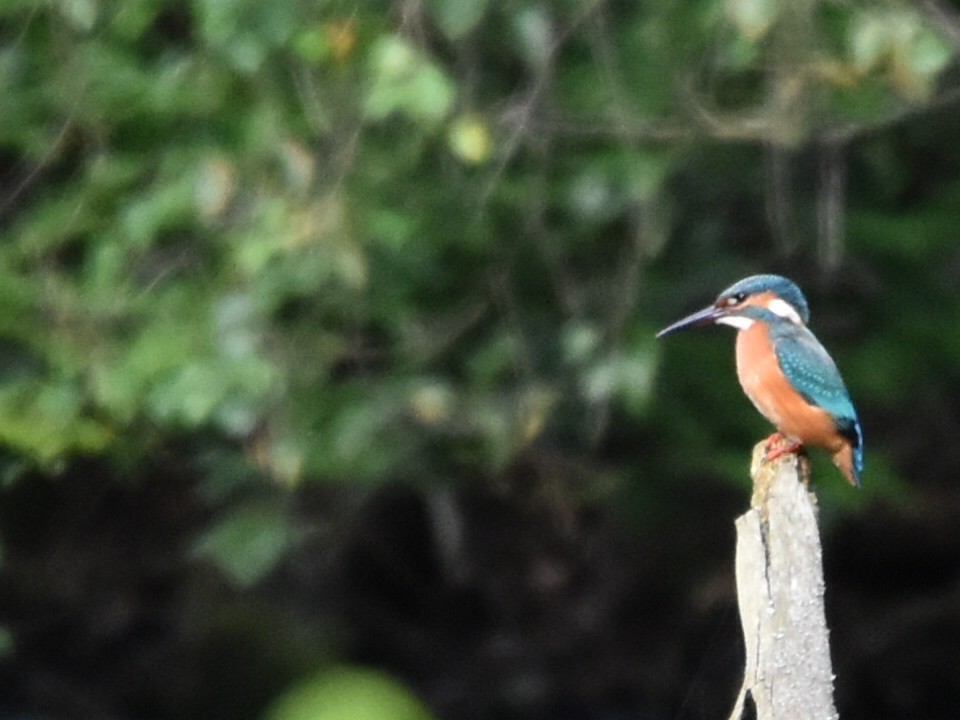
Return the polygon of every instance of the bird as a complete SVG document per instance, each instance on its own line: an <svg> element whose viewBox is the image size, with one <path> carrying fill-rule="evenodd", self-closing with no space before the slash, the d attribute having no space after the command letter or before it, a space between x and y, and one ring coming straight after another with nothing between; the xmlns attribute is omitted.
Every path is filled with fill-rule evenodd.
<svg viewBox="0 0 960 720"><path fill-rule="evenodd" d="M766 442L765 458L769 461L788 453L798 453L808 446L826 448L834 463L853 486L860 487L864 456L862 428L848 390L833 359L807 326L810 315L808 303L800 288L785 276L761 273L742 279L721 292L711 305L668 326L657 333L657 339L687 328L709 325L724 325L736 328L736 364L738 379L746 395L757 409L777 430Z"/></svg>

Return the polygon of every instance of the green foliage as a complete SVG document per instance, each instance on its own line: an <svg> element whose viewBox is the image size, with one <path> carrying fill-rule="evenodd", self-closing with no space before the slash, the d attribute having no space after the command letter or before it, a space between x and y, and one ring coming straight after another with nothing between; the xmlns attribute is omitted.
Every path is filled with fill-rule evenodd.
<svg viewBox="0 0 960 720"><path fill-rule="evenodd" d="M482 19L487 9L488 0L453 0L446 2L439 0L434 0L428 3L431 14L438 26L448 38L455 41L475 28Z"/></svg>
<svg viewBox="0 0 960 720"><path fill-rule="evenodd" d="M267 713L267 720L353 720L358 717L367 720L430 720L431 714L402 686L383 673L361 668L342 668L327 671L288 690Z"/></svg>
<svg viewBox="0 0 960 720"><path fill-rule="evenodd" d="M752 42L762 38L776 21L780 11L780 0L727 0L727 11L740 33Z"/></svg>
<svg viewBox="0 0 960 720"><path fill-rule="evenodd" d="M255 583L274 567L276 562L291 545L291 531L286 514L278 506L261 501L241 506L233 510L205 533L196 544L195 553L197 557L212 561L237 587L246 588Z"/></svg>
<svg viewBox="0 0 960 720"><path fill-rule="evenodd" d="M370 49L369 86L364 103L364 114L367 119L375 121L383 120L396 113L407 116L412 121L432 125L442 121L449 112L455 98L455 88L442 69L426 57L408 41L397 35L387 35L378 39Z"/></svg>
<svg viewBox="0 0 960 720"><path fill-rule="evenodd" d="M661 523L684 479L745 481L750 448L769 429L736 387L730 338L716 331L656 343L653 332L743 274L773 270L794 276L811 295L814 329L835 354L863 416L868 452L864 494L853 494L823 457L814 459L826 514L863 506L870 494L903 498L903 448L923 447L928 428L944 426L960 380L960 252L960 124L956 123L957 33L938 3L805 0L716 0L608 3L578 0L375 2L284 0L8 0L0 6L0 472L3 484L36 468L53 474L71 458L87 455L136 477L142 459L186 437L205 463L199 489L213 517L195 533L191 558L236 591L264 581L301 536L277 490L320 481L353 498L396 479L426 483L518 475L610 502L640 522ZM374 671L338 668L287 691L268 714L270 720L429 719L428 711L397 682ZM16 654L16 637L0 626L0 657ZM925 423L913 419L924 402L931 404ZM247 628L273 628L257 613Z"/></svg>
<svg viewBox="0 0 960 720"><path fill-rule="evenodd" d="M211 432L278 482L326 481L380 483L399 477L439 478L504 470L542 442L586 459L608 446L616 473L702 472L702 456L739 457L761 425L735 393L730 368L722 381L700 351L666 351L651 340L655 325L702 301L739 274L786 264L813 279L818 249L813 241L819 190L797 187L786 202L768 175L771 156L810 160L822 142L847 141L852 168L848 252L891 284L901 262L919 277L955 245L957 184L906 212L873 206L866 198L903 199L908 154L885 129L934 110L946 95L957 47L928 6L904 2L842 4L818 1L722 0L688 3L525 2L504 7L478 0L398 5L239 0L64 1L4 4L0 57L3 243L0 247L0 438L17 468L33 463L51 469L73 454L134 458L165 437ZM205 534L198 549L243 586L261 577L289 540L278 519L247 507ZM897 342L875 335L858 347L838 350L854 389L870 390L881 405L902 401L924 372L919 362L896 363ZM960 313L952 296L941 305L942 319L927 319L914 296L903 292L884 325L937 353ZM656 439L650 452L636 450L637 436ZM730 418L723 430L709 429L717 416ZM734 244L774 235L776 243ZM788 221L769 222L782 209Z"/></svg>

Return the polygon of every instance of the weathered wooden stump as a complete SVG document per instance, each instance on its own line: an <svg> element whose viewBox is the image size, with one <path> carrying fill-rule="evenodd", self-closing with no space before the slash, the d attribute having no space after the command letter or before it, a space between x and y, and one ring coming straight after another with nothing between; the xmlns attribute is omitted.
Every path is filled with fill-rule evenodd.
<svg viewBox="0 0 960 720"><path fill-rule="evenodd" d="M736 573L739 609L746 648L745 678L729 720L742 720L749 703L754 706L757 720L829 720L839 717L833 703L833 677L823 599L824 587L816 498L809 488L809 462L791 453L771 462L764 461L764 442L755 446L750 470L754 486L750 510L737 519Z"/></svg>

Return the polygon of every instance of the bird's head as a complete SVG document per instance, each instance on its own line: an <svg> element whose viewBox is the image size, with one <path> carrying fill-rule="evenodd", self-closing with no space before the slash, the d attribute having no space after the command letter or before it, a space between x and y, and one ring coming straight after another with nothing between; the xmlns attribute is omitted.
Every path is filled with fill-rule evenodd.
<svg viewBox="0 0 960 720"><path fill-rule="evenodd" d="M768 274L749 276L722 291L713 304L666 327L657 334L658 338L685 328L713 324L729 325L739 330L745 330L758 321L773 319L805 325L809 319L809 310L805 297L797 285L785 277Z"/></svg>

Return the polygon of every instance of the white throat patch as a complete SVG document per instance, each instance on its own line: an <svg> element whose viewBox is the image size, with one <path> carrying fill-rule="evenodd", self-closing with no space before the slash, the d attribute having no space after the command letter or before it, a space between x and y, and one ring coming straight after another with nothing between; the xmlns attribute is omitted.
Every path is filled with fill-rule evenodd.
<svg viewBox="0 0 960 720"><path fill-rule="evenodd" d="M785 301L779 298L773 298L768 305L768 309L775 314L790 321L798 325L802 324L801 318L792 305Z"/></svg>
<svg viewBox="0 0 960 720"><path fill-rule="evenodd" d="M745 330L750 328L753 324L754 320L748 317L735 315L730 315L717 318L716 323L730 326L740 330Z"/></svg>

